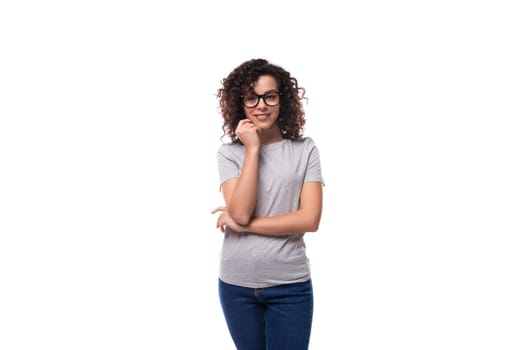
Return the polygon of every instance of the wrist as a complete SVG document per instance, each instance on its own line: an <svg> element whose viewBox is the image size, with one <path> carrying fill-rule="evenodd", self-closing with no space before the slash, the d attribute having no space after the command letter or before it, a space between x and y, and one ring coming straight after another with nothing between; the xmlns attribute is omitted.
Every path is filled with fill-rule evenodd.
<svg viewBox="0 0 525 350"><path fill-rule="evenodd" d="M258 154L256 153L258 153L260 149L260 145L249 145L251 146L246 146L246 153Z"/></svg>

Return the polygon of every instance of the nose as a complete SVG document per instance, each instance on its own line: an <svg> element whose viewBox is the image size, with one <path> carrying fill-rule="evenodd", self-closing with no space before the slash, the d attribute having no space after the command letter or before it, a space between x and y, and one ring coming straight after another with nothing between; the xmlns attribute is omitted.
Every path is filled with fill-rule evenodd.
<svg viewBox="0 0 525 350"><path fill-rule="evenodd" d="M258 101L256 106L254 107L260 110L264 110L268 107L267 106L262 97L260 97Z"/></svg>

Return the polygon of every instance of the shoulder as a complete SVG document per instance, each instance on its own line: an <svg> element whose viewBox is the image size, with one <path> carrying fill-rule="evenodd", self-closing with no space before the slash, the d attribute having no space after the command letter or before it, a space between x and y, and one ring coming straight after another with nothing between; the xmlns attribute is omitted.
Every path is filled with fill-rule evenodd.
<svg viewBox="0 0 525 350"><path fill-rule="evenodd" d="M302 138L294 140L291 140L291 143L295 146L304 149L311 149L315 147L315 143L313 139L310 137L302 137Z"/></svg>
<svg viewBox="0 0 525 350"><path fill-rule="evenodd" d="M225 156L230 155L239 155L244 153L244 147L242 144L230 142L231 143L225 143L221 144L218 148L217 153Z"/></svg>

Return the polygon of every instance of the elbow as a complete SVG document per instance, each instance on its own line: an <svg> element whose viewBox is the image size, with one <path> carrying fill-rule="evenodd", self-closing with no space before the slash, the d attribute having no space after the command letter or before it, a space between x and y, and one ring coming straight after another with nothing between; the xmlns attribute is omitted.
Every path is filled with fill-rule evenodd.
<svg viewBox="0 0 525 350"><path fill-rule="evenodd" d="M314 220L308 224L306 232L317 232L319 228L320 220Z"/></svg>
<svg viewBox="0 0 525 350"><path fill-rule="evenodd" d="M317 232L319 228L319 224L312 224L309 228L307 232Z"/></svg>
<svg viewBox="0 0 525 350"><path fill-rule="evenodd" d="M238 224L242 226L246 226L250 221L251 217L247 215L237 214L231 213L230 215L233 220Z"/></svg>
<svg viewBox="0 0 525 350"><path fill-rule="evenodd" d="M320 213L300 210L301 214L302 228L305 232L317 232L319 228L321 216Z"/></svg>
<svg viewBox="0 0 525 350"><path fill-rule="evenodd" d="M242 218L238 220L235 220L239 225L244 226L248 225L250 221L250 220L249 216L248 218Z"/></svg>
<svg viewBox="0 0 525 350"><path fill-rule="evenodd" d="M309 221L307 229L307 232L317 232L319 228L321 219L320 215L313 215Z"/></svg>

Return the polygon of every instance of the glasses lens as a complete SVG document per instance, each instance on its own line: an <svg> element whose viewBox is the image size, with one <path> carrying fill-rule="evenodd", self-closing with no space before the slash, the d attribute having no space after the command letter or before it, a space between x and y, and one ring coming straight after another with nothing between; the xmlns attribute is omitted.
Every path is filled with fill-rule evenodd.
<svg viewBox="0 0 525 350"><path fill-rule="evenodd" d="M272 106L278 105L279 103L279 93L275 92L272 92L265 95L264 96L264 101L267 105Z"/></svg>
<svg viewBox="0 0 525 350"><path fill-rule="evenodd" d="M247 107L252 107L256 106L259 100L258 96L249 94L243 97L243 104Z"/></svg>

